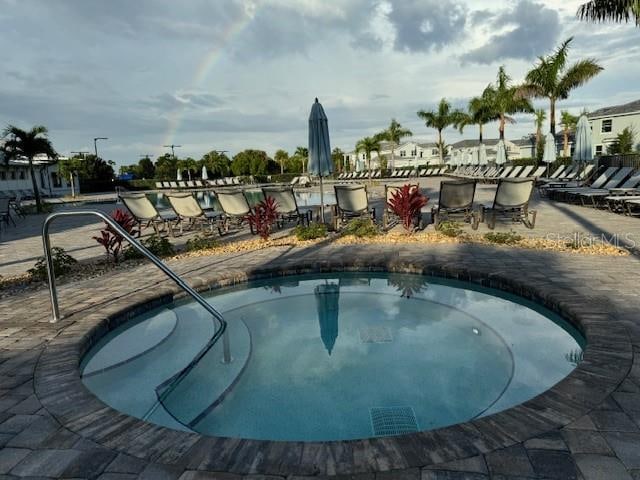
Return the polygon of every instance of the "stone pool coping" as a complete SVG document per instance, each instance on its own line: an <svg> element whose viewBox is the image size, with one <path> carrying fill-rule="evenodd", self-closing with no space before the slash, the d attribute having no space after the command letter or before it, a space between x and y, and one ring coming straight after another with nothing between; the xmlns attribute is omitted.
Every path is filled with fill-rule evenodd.
<svg viewBox="0 0 640 480"><path fill-rule="evenodd" d="M85 387L80 378L79 366L82 355L104 334L135 315L183 296L177 287L169 286L124 297L106 306L74 315L75 322L49 342L38 363L34 376L35 392L41 403L61 425L87 439L112 449L151 461L196 470L283 475L324 475L366 473L435 465L475 456L514 445L571 423L601 404L627 375L633 359L632 345L625 327L617 322L611 322L606 307L600 301L569 292L560 291L537 279L517 280L518 272L496 274L478 267L463 269L450 265L430 262L424 265L399 261L371 265L361 259L350 263L328 261L301 263L295 267L254 268L243 273L201 275L192 282L198 290L203 291L261 278L336 271L382 271L424 274L466 281L512 293L537 302L558 313L577 327L588 339L583 360L571 374L550 389L523 404L483 418L444 428L395 437L377 437L361 440L321 442L283 442L211 437L194 433L182 432L151 424L119 412L104 404Z"/></svg>

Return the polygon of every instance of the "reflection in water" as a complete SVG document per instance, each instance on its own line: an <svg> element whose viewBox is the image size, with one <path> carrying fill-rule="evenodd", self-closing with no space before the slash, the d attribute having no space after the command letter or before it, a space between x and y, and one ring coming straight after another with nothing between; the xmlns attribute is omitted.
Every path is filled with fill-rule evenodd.
<svg viewBox="0 0 640 480"><path fill-rule="evenodd" d="M295 281L280 281L273 279L270 284L263 286L264 289L273 293L282 294L282 288L285 287L290 288L294 288L299 286L299 282Z"/></svg>
<svg viewBox="0 0 640 480"><path fill-rule="evenodd" d="M330 356L338 336L339 298L339 292L340 288L338 284L332 283L326 283L315 286L314 293L316 302L321 338Z"/></svg>
<svg viewBox="0 0 640 480"><path fill-rule="evenodd" d="M575 349L577 350L572 350L569 352L565 354L565 358L568 362L574 366L577 366L583 359L583 351L580 349Z"/></svg>
<svg viewBox="0 0 640 480"><path fill-rule="evenodd" d="M387 284L394 287L401 293L401 297L411 298L414 295L419 293L428 287L428 282L424 276L420 275L409 275L405 274L389 273Z"/></svg>

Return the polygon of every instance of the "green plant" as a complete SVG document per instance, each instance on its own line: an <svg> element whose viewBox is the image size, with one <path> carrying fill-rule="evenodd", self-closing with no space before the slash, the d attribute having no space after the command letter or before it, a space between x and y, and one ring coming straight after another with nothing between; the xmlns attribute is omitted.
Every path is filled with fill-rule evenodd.
<svg viewBox="0 0 640 480"><path fill-rule="evenodd" d="M20 205L20 212L26 215L36 214L38 213L36 204L32 204L30 205ZM50 203L46 202L41 202L41 213L52 213L54 209L54 205Z"/></svg>
<svg viewBox="0 0 640 480"><path fill-rule="evenodd" d="M77 262L72 256L68 255L64 249L59 247L53 247L51 251L54 274L57 276L70 272L72 268ZM44 257L40 257L32 268L27 272L33 279L40 280L45 280L47 277L47 265Z"/></svg>
<svg viewBox="0 0 640 480"><path fill-rule="evenodd" d="M112 257L114 262L117 263L122 249L122 243L124 239L113 227L105 222L105 227L100 231L101 237L94 236L92 238L105 248L107 258ZM117 209L110 214L117 224L131 236L135 236L138 232L135 219L128 213L121 209Z"/></svg>
<svg viewBox="0 0 640 480"><path fill-rule="evenodd" d="M438 224L437 230L444 235L450 237L455 237L459 236L462 232L462 228L458 222L450 221L444 221Z"/></svg>
<svg viewBox="0 0 640 480"><path fill-rule="evenodd" d="M319 223L310 223L308 226L300 225L296 226L294 230L294 234L298 240L311 240L325 237L327 234L327 229L325 224Z"/></svg>
<svg viewBox="0 0 640 480"><path fill-rule="evenodd" d="M516 244L524 238L522 236L513 231L508 232L489 232L484 235L484 238L491 243L511 245Z"/></svg>
<svg viewBox="0 0 640 480"><path fill-rule="evenodd" d="M278 216L278 210L279 206L273 197L267 196L264 200L259 202L253 207L253 211L248 215L246 217L251 226L252 230L260 236L264 240L268 240L272 227L276 223Z"/></svg>
<svg viewBox="0 0 640 480"><path fill-rule="evenodd" d="M200 235L197 235L193 238L189 239L186 243L185 248L186 251L193 251L209 249L214 248L219 246L220 244L219 240L212 234L204 234Z"/></svg>
<svg viewBox="0 0 640 480"><path fill-rule="evenodd" d="M151 236L141 241L142 245L155 255L159 257L165 257L173 255L175 252L175 248L167 238L156 235L151 235ZM124 251L123 255L125 260L142 258L142 255L133 247L130 244Z"/></svg>
<svg viewBox="0 0 640 480"><path fill-rule="evenodd" d="M343 229L343 235L352 235L358 237L372 237L381 234L377 226L372 219L368 218L358 218L350 221Z"/></svg>

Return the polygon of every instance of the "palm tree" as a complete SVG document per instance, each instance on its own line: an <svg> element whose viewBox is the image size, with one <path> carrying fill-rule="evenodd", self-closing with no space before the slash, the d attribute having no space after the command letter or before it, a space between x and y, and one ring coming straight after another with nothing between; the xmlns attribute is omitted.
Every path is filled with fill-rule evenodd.
<svg viewBox="0 0 640 480"><path fill-rule="evenodd" d="M534 111L530 101L519 94L520 87L512 85L511 77L506 74L505 67L501 66L499 69L495 85L490 85L486 90L487 99L493 107L499 124L500 140L505 140L505 127L507 123L513 124L517 122L511 115L518 113L531 113Z"/></svg>
<svg viewBox="0 0 640 480"><path fill-rule="evenodd" d="M571 91L584 84L604 69L593 59L583 59L567 67L568 48L574 37L570 37L552 54L545 57L540 57L539 62L526 76L525 83L521 88L521 93L529 97L546 98L550 100L550 123L551 131L555 136L556 118L556 101L567 99Z"/></svg>
<svg viewBox="0 0 640 480"><path fill-rule="evenodd" d="M457 126L461 134L463 130L467 125L478 125L479 129L479 143L483 143L483 128L485 124L499 119L498 113L494 109L489 96L491 92L491 88L489 85L483 92L481 96L473 97L469 102L468 109L468 113L464 114Z"/></svg>
<svg viewBox="0 0 640 480"><path fill-rule="evenodd" d="M378 134L371 137L366 137L358 141L355 147L356 154L362 151L366 154L368 169L368 174L369 182L371 185L371 153L375 151L379 153L380 149L380 144L382 140L380 134Z"/></svg>
<svg viewBox="0 0 640 480"><path fill-rule="evenodd" d="M302 173L305 173L305 170L308 159L309 151L308 153L308 148L300 146L298 146L295 151L294 156L298 156L298 157L302 158Z"/></svg>
<svg viewBox="0 0 640 480"><path fill-rule="evenodd" d="M439 152L440 163L444 162L444 143L442 135L443 130L450 126L459 125L464 119L465 114L460 109L452 110L451 104L444 98L442 98L439 103L438 107L436 111L429 111L421 110L417 112L418 117L425 121L425 125L430 128L435 128L438 132L438 139L437 143Z"/></svg>
<svg viewBox="0 0 640 480"><path fill-rule="evenodd" d="M400 142L404 137L412 136L413 134L409 129L403 128L399 122L393 117L389 126L383 133L384 139L391 142L391 165L390 169L394 167L395 153L395 148Z"/></svg>
<svg viewBox="0 0 640 480"><path fill-rule="evenodd" d="M544 122L546 119L546 114L545 110L541 109L537 109L534 113L534 118L535 116L534 122L536 129L536 145L539 144L542 137L542 129Z"/></svg>
<svg viewBox="0 0 640 480"><path fill-rule="evenodd" d="M571 114L568 111L564 110L561 113L561 120L560 124L563 129L563 156L568 158L569 154L569 150L568 146L569 138L569 134L576 126L578 121L578 117Z"/></svg>
<svg viewBox="0 0 640 480"><path fill-rule="evenodd" d="M29 132L12 125L8 125L3 132L3 136L6 140L2 150L5 156L5 161L22 157L26 157L28 160L30 175L36 203L36 208L38 213L42 212L41 199L35 175L33 164L34 157L39 154L45 154L50 158L56 158L57 154L47 136L48 132L47 128L43 126L34 126Z"/></svg>
<svg viewBox="0 0 640 480"><path fill-rule="evenodd" d="M636 26L640 26L640 0L592 0L581 5L577 12L577 17L581 20L596 22L611 21L619 23L624 22L634 21Z"/></svg>

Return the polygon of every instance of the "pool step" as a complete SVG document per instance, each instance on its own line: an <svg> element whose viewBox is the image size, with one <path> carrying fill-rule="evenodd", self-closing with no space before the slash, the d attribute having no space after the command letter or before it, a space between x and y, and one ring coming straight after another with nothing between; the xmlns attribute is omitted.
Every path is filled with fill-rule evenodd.
<svg viewBox="0 0 640 480"><path fill-rule="evenodd" d="M411 406L396 406L392 407L374 407L370 408L370 412L373 435L378 436L389 436L410 433L418 431L418 426L414 410Z"/></svg>

